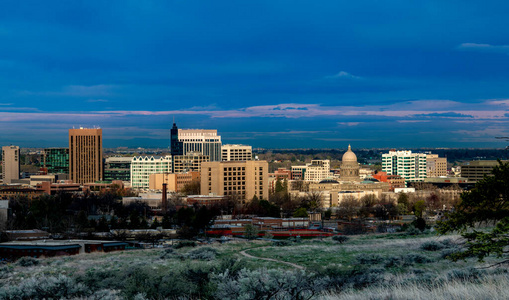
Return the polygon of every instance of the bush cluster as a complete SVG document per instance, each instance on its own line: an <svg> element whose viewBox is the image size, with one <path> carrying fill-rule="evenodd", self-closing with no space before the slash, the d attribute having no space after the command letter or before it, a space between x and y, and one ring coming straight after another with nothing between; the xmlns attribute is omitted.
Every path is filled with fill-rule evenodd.
<svg viewBox="0 0 509 300"><path fill-rule="evenodd" d="M439 242L435 241L430 241L426 242L425 241L422 245L421 243L420 249L427 251L437 251L442 249L446 246L445 245Z"/></svg>
<svg viewBox="0 0 509 300"><path fill-rule="evenodd" d="M332 239L337 242L341 244L345 243L346 242L350 239L348 236L340 235L335 235L337 236L333 236Z"/></svg>
<svg viewBox="0 0 509 300"><path fill-rule="evenodd" d="M201 248L194 249L188 252L186 256L186 257L190 259L201 260L205 260L209 261L215 259L217 254L217 250L213 248L209 247L199 247Z"/></svg>
<svg viewBox="0 0 509 300"><path fill-rule="evenodd" d="M176 249L178 249L186 247L195 247L197 246L196 242L192 241L180 241L173 247Z"/></svg>
<svg viewBox="0 0 509 300"><path fill-rule="evenodd" d="M369 264L369 265L382 263L384 260L381 255L375 254L367 254L365 255L361 254L356 257L356 262L359 264L364 265Z"/></svg>
<svg viewBox="0 0 509 300"><path fill-rule="evenodd" d="M36 258L35 258L28 256L23 256L25 257L21 257L16 263L20 266L24 267L35 266L39 264L41 262Z"/></svg>
<svg viewBox="0 0 509 300"><path fill-rule="evenodd" d="M83 297L91 294L89 289L85 285L77 283L71 278L64 275L61 275L57 277L47 277L31 278L23 281L18 285L11 285L0 289L0 299L65 299Z"/></svg>

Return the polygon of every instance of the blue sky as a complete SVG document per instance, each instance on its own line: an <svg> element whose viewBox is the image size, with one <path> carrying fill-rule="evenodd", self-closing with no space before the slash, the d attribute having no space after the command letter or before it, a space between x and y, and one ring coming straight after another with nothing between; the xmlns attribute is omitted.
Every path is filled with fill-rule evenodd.
<svg viewBox="0 0 509 300"><path fill-rule="evenodd" d="M226 143L241 143L270 148L345 148L349 143L354 147L505 147L506 143L494 137L509 136L509 4L504 1L215 1L7 1L0 3L0 143L32 147L67 146L67 129L77 126L102 127L105 147L130 146L167 147L170 127L174 116L179 127L217 129Z"/></svg>

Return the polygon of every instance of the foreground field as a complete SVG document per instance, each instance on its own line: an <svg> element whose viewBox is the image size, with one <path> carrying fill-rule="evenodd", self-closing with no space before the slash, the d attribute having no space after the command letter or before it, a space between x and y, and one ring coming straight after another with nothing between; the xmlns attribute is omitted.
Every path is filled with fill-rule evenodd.
<svg viewBox="0 0 509 300"><path fill-rule="evenodd" d="M128 251L113 253L99 253L47 259L22 259L17 262L0 266L0 299L68 299L73 298L102 299L272 299L509 299L509 292L504 287L509 286L509 276L504 269L484 268L494 261L479 264L475 259L459 262L451 262L446 259L447 255L459 249L459 236L438 237L432 234L413 236L402 234L354 236L342 244L330 238L296 242L283 246L261 241L232 243L221 245Z"/></svg>

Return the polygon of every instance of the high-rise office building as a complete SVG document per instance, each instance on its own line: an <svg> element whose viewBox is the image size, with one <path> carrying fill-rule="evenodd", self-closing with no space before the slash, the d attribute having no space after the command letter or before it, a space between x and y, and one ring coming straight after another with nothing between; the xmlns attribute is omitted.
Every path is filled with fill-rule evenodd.
<svg viewBox="0 0 509 300"><path fill-rule="evenodd" d="M56 174L60 173L69 174L69 148L48 148L44 149L43 158L44 163L44 167L48 169L48 173L52 174Z"/></svg>
<svg viewBox="0 0 509 300"><path fill-rule="evenodd" d="M20 171L20 150L18 146L2 146L2 171L3 183L9 184L13 182L11 181L19 179Z"/></svg>
<svg viewBox="0 0 509 300"><path fill-rule="evenodd" d="M210 157L210 161L221 161L221 136L217 135L217 130L191 129L178 129L178 138L179 142L182 142L182 154L185 155L190 152L199 152Z"/></svg>
<svg viewBox="0 0 509 300"><path fill-rule="evenodd" d="M427 176L427 154L421 153L413 153L410 151L398 151L392 150L387 154L382 154L382 171L387 173L387 175L399 175L404 178L406 182L416 182L423 181Z"/></svg>
<svg viewBox="0 0 509 300"><path fill-rule="evenodd" d="M105 159L104 170L104 180L107 181L120 180L124 182L130 182L130 173L132 157L109 157Z"/></svg>
<svg viewBox="0 0 509 300"><path fill-rule="evenodd" d="M78 128L80 129L69 129L69 172L71 180L76 183L87 183L103 180L103 169L102 165L103 161L102 156L102 129Z"/></svg>
<svg viewBox="0 0 509 300"><path fill-rule="evenodd" d="M177 123L173 123L173 126L170 131L170 148L171 154L172 156L179 155L183 155L183 144L179 139L179 135L178 137L179 132L178 128L176 124Z"/></svg>
<svg viewBox="0 0 509 300"><path fill-rule="evenodd" d="M245 161L241 162L233 161L228 162L206 162L202 163L201 178L201 194L206 195L210 194L234 196L243 201L251 201L255 195L259 199L268 199L269 192L268 173L268 165L267 161Z"/></svg>
<svg viewBox="0 0 509 300"><path fill-rule="evenodd" d="M248 161L252 160L252 146L242 145L226 144L228 145L224 145L221 147L222 157L222 161Z"/></svg>

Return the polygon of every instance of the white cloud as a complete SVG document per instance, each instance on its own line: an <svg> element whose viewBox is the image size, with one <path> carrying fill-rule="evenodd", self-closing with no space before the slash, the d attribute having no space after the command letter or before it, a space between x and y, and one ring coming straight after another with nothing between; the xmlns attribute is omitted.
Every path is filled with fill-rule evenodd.
<svg viewBox="0 0 509 300"><path fill-rule="evenodd" d="M363 77L353 75L345 71L340 71L340 72L334 75L330 76L326 76L326 78L331 79L360 79Z"/></svg>
<svg viewBox="0 0 509 300"><path fill-rule="evenodd" d="M509 45L493 45L489 44L469 43L463 43L458 46L458 49L463 50L478 51L487 52L500 53L504 53L509 54Z"/></svg>

